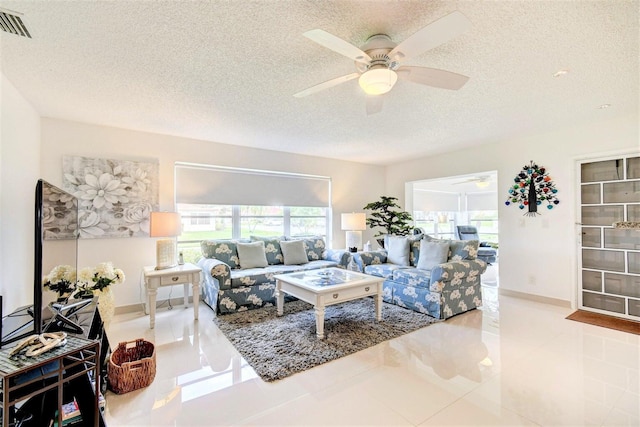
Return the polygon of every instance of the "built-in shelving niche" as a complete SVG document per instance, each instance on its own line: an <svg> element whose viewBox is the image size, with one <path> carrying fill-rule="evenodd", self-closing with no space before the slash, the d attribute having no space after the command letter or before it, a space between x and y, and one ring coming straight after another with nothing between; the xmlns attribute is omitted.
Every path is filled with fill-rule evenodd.
<svg viewBox="0 0 640 427"><path fill-rule="evenodd" d="M594 311L634 320L640 320L640 230L613 228L615 222L629 221L640 222L640 157L636 155L604 160L581 163L580 167L581 205L580 209L581 235L581 253L579 303L581 309Z"/></svg>

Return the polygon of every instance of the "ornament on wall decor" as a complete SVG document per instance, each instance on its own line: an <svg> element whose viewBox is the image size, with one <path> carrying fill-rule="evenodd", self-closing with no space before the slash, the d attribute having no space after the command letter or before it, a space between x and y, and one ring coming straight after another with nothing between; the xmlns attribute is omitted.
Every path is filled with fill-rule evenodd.
<svg viewBox="0 0 640 427"><path fill-rule="evenodd" d="M560 203L556 195L558 191L548 174L545 167L539 166L531 160L529 165L525 165L520 172L514 179L514 184L508 189L509 195L507 200L504 204L508 206L512 204L516 205L522 210L528 207L528 211L523 215L532 216L539 215L538 208L546 201L546 208L550 210Z"/></svg>

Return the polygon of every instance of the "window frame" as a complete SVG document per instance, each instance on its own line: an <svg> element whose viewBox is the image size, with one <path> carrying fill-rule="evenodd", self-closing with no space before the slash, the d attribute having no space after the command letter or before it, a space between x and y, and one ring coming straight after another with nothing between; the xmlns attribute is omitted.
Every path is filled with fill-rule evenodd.
<svg viewBox="0 0 640 427"><path fill-rule="evenodd" d="M181 204L177 204L177 210L181 215L184 223L186 219L191 225L191 221L195 218L208 218L210 226L215 227L216 219L219 218L231 219L231 236L222 237L221 239L234 239L249 238L249 236L242 236L242 218L274 218L278 219L282 218L283 224L283 235L289 237L304 237L308 235L291 235L291 220L301 218L324 219L324 233L320 235L328 242L332 227L331 212L331 207L313 207L324 211L324 215L292 215L291 211L294 207L282 206L282 216L276 215L267 215L263 216L249 215L242 215L242 208L250 205L216 205L212 204L209 206L227 206L231 207L231 215L206 215L200 212L194 215L193 210L185 209L181 209ZM177 241L178 249L182 246L187 246L199 243L203 239L191 240L181 240L179 236Z"/></svg>

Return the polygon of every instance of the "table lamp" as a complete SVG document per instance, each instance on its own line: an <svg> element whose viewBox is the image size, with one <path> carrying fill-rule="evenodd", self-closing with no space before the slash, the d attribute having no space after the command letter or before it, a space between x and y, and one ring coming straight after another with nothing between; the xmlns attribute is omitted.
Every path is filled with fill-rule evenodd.
<svg viewBox="0 0 640 427"><path fill-rule="evenodd" d="M350 252L357 252L362 246L362 231L366 229L366 213L343 213L341 216L341 227L343 231L346 231L346 243L347 247Z"/></svg>
<svg viewBox="0 0 640 427"><path fill-rule="evenodd" d="M151 212L150 217L150 237L163 237L157 241L157 249L156 254L157 258L155 270L159 270L171 268L177 266L176 258L175 237L181 235L181 218L179 213L171 212Z"/></svg>

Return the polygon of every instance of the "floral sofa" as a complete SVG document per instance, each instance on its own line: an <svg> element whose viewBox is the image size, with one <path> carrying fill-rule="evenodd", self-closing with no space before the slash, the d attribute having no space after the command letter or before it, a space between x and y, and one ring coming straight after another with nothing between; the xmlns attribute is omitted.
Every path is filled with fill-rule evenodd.
<svg viewBox="0 0 640 427"><path fill-rule="evenodd" d="M408 237L393 236L385 244L385 250L354 253L354 261L360 271L384 278L382 300L441 319L445 319L478 307L482 305L480 277L486 270L488 264L477 258L478 241L440 240L422 234Z"/></svg>
<svg viewBox="0 0 640 427"><path fill-rule="evenodd" d="M352 258L348 251L327 249L324 240L319 237L300 239L290 239L283 236L267 238L251 236L251 239L228 240L209 240L201 242L202 257L198 262L204 273L203 297L205 302L219 314L225 314L252 309L275 304L275 282L274 275L279 274L330 267L347 268ZM242 253L249 243L256 243L263 242L266 262L259 267L251 266L243 268ZM299 243L304 252L300 255L305 259L293 259L289 262L282 249Z"/></svg>

